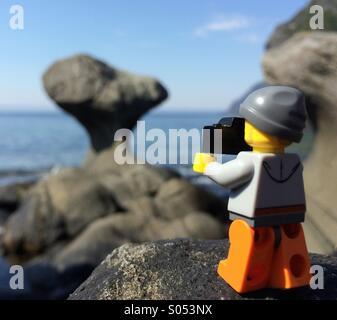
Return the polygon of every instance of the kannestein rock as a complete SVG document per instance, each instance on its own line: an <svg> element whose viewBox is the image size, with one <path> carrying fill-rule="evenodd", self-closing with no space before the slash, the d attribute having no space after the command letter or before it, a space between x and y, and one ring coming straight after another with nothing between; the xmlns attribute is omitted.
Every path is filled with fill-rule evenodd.
<svg viewBox="0 0 337 320"><path fill-rule="evenodd" d="M290 38L296 33L304 31L312 31L310 28L310 19L315 15L310 13L310 8L314 5L318 5L322 7L324 11L324 28L323 32L326 31L337 31L337 0L312 0L290 20L278 26L272 34L268 41L266 45L267 49L270 49L279 46Z"/></svg>
<svg viewBox="0 0 337 320"><path fill-rule="evenodd" d="M133 74L119 70L87 55L78 55L55 63L44 74L43 81L46 92L61 108L75 117L87 130L91 140L92 146L95 151L100 151L111 146L114 141L114 133L121 128L132 129L140 117L149 110L165 100L168 96L168 92L158 80L152 78Z"/></svg>
<svg viewBox="0 0 337 320"><path fill-rule="evenodd" d="M263 60L263 65L266 81L273 84L289 85L300 89L305 93L310 118L315 131L314 142L310 155L304 165L304 176L307 201L307 213L305 227L307 241L310 252L331 253L337 250L337 217L336 194L337 168L337 145L336 141L337 133L337 33L304 32L298 33L278 47L267 51Z"/></svg>
<svg viewBox="0 0 337 320"><path fill-rule="evenodd" d="M233 300L244 299L337 299L337 257L332 257L320 255L312 255L312 264L318 264L324 268L324 290L312 290L308 287L286 290L266 289L243 295L238 294L217 275L217 266L219 261L227 257L228 245L228 240L174 240L147 243L140 245L127 244L114 250L94 271L91 275L70 297L71 300L86 300L145 299L179 299L200 299L204 300L213 299Z"/></svg>

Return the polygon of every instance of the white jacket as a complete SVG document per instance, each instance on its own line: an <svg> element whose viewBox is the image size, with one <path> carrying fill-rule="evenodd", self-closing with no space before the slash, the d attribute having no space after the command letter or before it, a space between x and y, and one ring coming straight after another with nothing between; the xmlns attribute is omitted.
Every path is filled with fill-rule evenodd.
<svg viewBox="0 0 337 320"><path fill-rule="evenodd" d="M240 152L236 159L223 164L215 162L211 163L206 167L205 174L223 186L231 189L228 206L229 212L251 218L259 216L274 214L278 215L295 213L304 215L305 209L305 197L303 179L303 167L297 154L279 154L248 152Z"/></svg>

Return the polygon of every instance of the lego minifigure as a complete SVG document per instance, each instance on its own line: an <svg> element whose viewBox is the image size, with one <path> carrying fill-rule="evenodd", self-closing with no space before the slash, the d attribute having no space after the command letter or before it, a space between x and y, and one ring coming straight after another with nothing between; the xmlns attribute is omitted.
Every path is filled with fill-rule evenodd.
<svg viewBox="0 0 337 320"><path fill-rule="evenodd" d="M247 144L253 148L251 152L244 151L238 154L236 159L223 164L216 162L212 154L201 153L196 155L194 170L205 174L219 184L230 189L228 209L232 223L229 230L230 247L227 259L220 261L218 268L219 275L233 288L239 293L243 293L268 287L285 289L308 285L310 280L310 262L301 223L304 219L306 209L302 170L303 166L297 154L284 153L285 148L293 142L299 142L302 137L306 119L306 110L304 96L299 90L284 86L270 86L258 90L250 94L240 107L240 115L245 119L244 138Z"/></svg>

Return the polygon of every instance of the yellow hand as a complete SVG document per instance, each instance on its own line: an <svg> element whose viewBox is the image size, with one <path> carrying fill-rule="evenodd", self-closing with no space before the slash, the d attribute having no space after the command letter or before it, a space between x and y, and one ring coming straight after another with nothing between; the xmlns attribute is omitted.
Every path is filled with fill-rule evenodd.
<svg viewBox="0 0 337 320"><path fill-rule="evenodd" d="M193 169L194 171L200 173L204 173L205 169L209 163L217 161L216 160L216 159L213 155L205 153L196 153L195 156L194 160Z"/></svg>

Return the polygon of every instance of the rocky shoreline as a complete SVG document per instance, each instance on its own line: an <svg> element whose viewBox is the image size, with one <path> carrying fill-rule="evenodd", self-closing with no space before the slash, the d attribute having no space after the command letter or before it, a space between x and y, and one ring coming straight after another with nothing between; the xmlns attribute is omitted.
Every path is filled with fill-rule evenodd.
<svg viewBox="0 0 337 320"><path fill-rule="evenodd" d="M168 93L157 80L119 71L115 68L88 56L78 55L55 63L44 75L44 83L48 93L60 107L74 116L87 130L92 142L92 149L83 164L76 168L65 168L38 181L28 187L22 195L14 185L11 190L0 189L0 194L12 196L15 204L8 213L8 218L4 224L1 245L4 256L9 262L23 264L31 298L64 299L82 283L99 263L114 249L125 243L136 243L181 237L206 239L225 238L227 218L225 212L226 200L190 182L172 169L147 165L118 165L114 160L113 154L115 146L112 139L115 131L121 128L132 128L139 117L166 98Z"/></svg>

